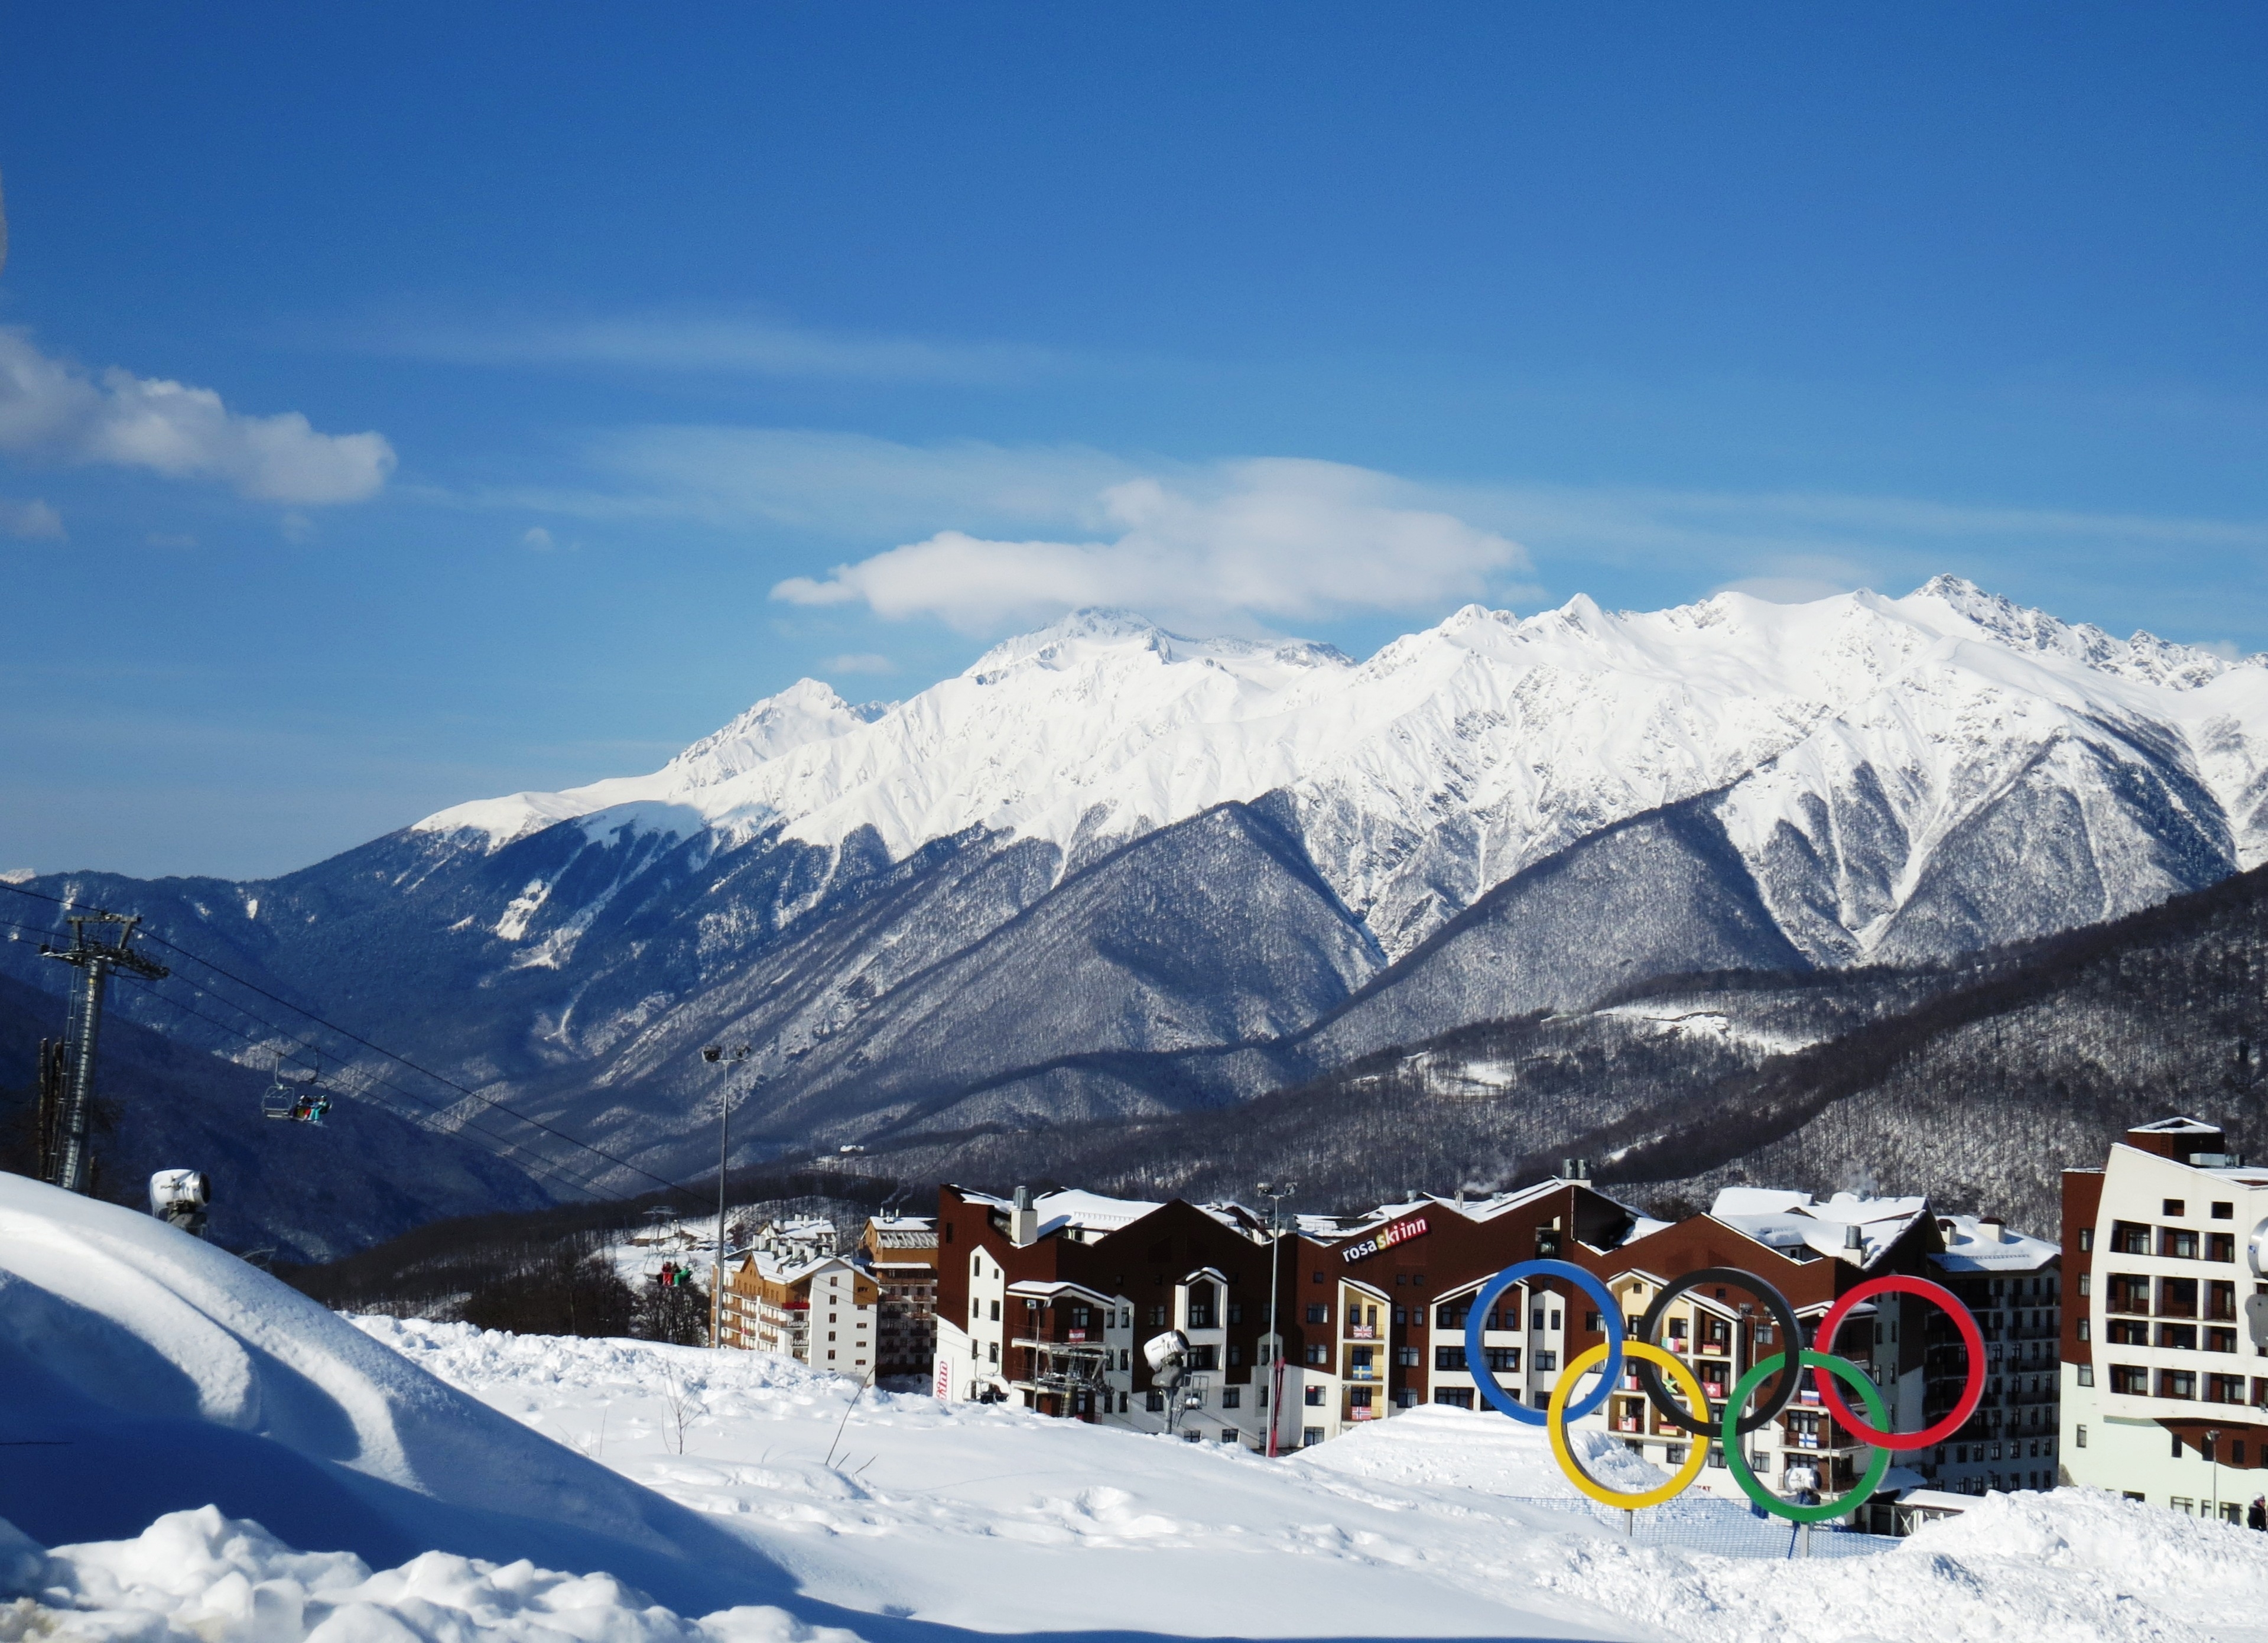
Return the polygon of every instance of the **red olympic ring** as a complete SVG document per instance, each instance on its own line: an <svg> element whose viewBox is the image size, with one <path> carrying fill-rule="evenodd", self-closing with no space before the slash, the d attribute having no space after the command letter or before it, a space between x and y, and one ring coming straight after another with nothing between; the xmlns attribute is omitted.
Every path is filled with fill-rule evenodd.
<svg viewBox="0 0 2268 1643"><path fill-rule="evenodd" d="M1963 1426L1979 1404L1985 1385L1985 1357L1981 1332L1970 1311L1943 1286L1917 1277L1889 1274L1857 1285L1835 1301L1821 1323L1815 1337L1821 1352L1832 1352L1837 1331L1851 1309L1861 1300L1879 1293L1902 1293L1918 1295L1937 1303L1960 1330L1968 1352L1968 1370L1962 1395L1951 1412L1935 1425L1909 1435L1881 1432L1865 1424L1851 1412L1829 1374L1815 1367L1815 1383L1834 1418L1865 1443L1894 1451L1908 1451L1933 1446L1949 1438Z"/></svg>

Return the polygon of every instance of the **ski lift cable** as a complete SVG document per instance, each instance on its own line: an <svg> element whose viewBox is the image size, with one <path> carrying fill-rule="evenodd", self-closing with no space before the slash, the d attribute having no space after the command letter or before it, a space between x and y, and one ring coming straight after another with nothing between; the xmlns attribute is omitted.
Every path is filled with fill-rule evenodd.
<svg viewBox="0 0 2268 1643"><path fill-rule="evenodd" d="M153 930L144 930L146 939L222 977L300 1015L334 1033L481 1103L670 1190L682 1190L683 1183L669 1180L595 1145L569 1134L430 1069L331 1021L176 944ZM60 906L73 905L71 902L2 880L0 887Z"/></svg>
<svg viewBox="0 0 2268 1643"><path fill-rule="evenodd" d="M497 1143L495 1153L525 1170L549 1176L571 1188L600 1197L625 1203L632 1200L577 1175L555 1161L523 1150L524 1144L468 1122L465 1128ZM370 1075L363 1070L346 1066L333 1074L331 1087L350 1099L362 1101L409 1122L422 1122L425 1115L403 1111L394 1104L372 1094L369 1086L374 1083L444 1112L449 1104L436 1102ZM153 997L174 1009L258 1044L262 1040L246 1029L208 1015L151 987ZM365 1087L357 1089L344 1081L351 1078L362 1078Z"/></svg>
<svg viewBox="0 0 2268 1643"><path fill-rule="evenodd" d="M332 1087L421 1124L428 1123L428 1114L407 1112L372 1093L372 1087L382 1087L443 1116L458 1104L438 1101L349 1063L332 1074ZM526 1143L486 1127L469 1116L461 1121L458 1132L470 1131L497 1142L501 1155L525 1167L531 1159L541 1160L548 1174L593 1195L627 1202L625 1196L604 1188L540 1153L526 1149ZM291 1036L289 1030L234 1000L206 990L187 977L169 976L201 997L239 1013L320 1059L320 1048ZM258 1035L195 1010L146 983L154 997L173 1007L257 1044L264 1042ZM364 1087L357 1089L342 1081L350 1078L361 1080Z"/></svg>
<svg viewBox="0 0 2268 1643"><path fill-rule="evenodd" d="M631 1202L628 1196L610 1190L528 1147L526 1143L490 1129L468 1116L457 1130L485 1138L497 1145L488 1150L514 1165L591 1196L617 1202ZM375 1086L443 1115L459 1103L438 1101L350 1064L332 1075L331 1087L352 1099L363 1101L410 1122L425 1124L429 1115L404 1109L372 1092ZM299 1049L319 1057L318 1048L238 1002L208 990L178 973L170 977L199 996L241 1014ZM197 1010L161 991L147 977L121 976L149 990L153 998L176 1010L257 1044L268 1042L257 1034ZM59 939L65 933L54 928L0 917L0 925L47 938ZM31 890L20 893L62 905L70 904ZM345 1082L349 1078L360 1080L361 1088Z"/></svg>

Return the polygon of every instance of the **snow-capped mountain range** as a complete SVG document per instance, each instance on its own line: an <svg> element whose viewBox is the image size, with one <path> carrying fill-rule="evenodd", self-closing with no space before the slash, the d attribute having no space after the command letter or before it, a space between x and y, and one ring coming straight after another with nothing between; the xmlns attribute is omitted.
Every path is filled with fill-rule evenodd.
<svg viewBox="0 0 2268 1643"><path fill-rule="evenodd" d="M1182 638L1124 613L1086 611L994 648L965 671L900 703L855 706L808 679L758 704L652 774L458 806L318 866L267 883L43 880L219 944L277 987L658 1168L695 1167L701 1045L725 1036L755 1047L744 1154L906 1131L1089 1118L1233 1101L1469 1021L1580 1006L1658 974L1925 960L2113 917L2268 859L2268 664L2069 624L1943 577L1901 600L1859 593L1792 607L1728 593L1661 613L1606 613L1586 598L1527 619L1473 606L1358 663L1322 645ZM36 969L0 943L0 968Z"/></svg>
<svg viewBox="0 0 2268 1643"><path fill-rule="evenodd" d="M647 776L457 806L415 824L419 832L481 836L491 850L568 819L593 839L646 832L707 836L722 851L766 833L836 851L862 830L894 861L932 842L974 834L1052 844L1066 874L1104 851L1225 803L1285 794L1314 865L1389 956L1399 957L1493 886L1610 822L1724 786L1727 831L1761 880L1779 881L1791 851L1819 864L1775 910L1793 944L1819 963L1867 958L1886 944L1940 844L2014 790L2045 777L2078 800L2073 818L2102 864L2100 917L2196 884L2200 855L2223 873L2267 858L2268 667L2138 635L2122 642L1940 577L1904 600L1861 593L1790 607L1731 593L1660 613L1605 613L1586 596L1528 620L1473 605L1357 664L1328 645L1182 638L1127 613L1088 610L996 647L963 673L899 704L850 706L821 682L800 680Z"/></svg>

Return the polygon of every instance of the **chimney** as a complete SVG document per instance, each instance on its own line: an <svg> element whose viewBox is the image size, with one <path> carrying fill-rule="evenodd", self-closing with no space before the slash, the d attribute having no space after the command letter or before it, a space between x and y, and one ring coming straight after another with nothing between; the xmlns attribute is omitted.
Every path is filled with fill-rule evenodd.
<svg viewBox="0 0 2268 1643"><path fill-rule="evenodd" d="M2006 1241L2004 1220L1995 1216L1984 1216L1979 1218L1977 1224L1977 1236L1980 1243L1997 1244Z"/></svg>
<svg viewBox="0 0 2268 1643"><path fill-rule="evenodd" d="M1035 1241L1038 1230L1038 1215L1032 1205L1028 1187L1020 1185L1015 1190L1010 1223L1011 1243L1020 1248Z"/></svg>
<svg viewBox="0 0 2268 1643"><path fill-rule="evenodd" d="M1572 1183L1587 1185L1589 1182L1590 1161L1584 1159L1567 1159L1563 1160L1562 1179Z"/></svg>
<svg viewBox="0 0 2268 1643"><path fill-rule="evenodd" d="M1845 1225L1843 1246L1845 1258L1863 1266L1865 1259L1865 1241L1861 1227L1856 1223Z"/></svg>

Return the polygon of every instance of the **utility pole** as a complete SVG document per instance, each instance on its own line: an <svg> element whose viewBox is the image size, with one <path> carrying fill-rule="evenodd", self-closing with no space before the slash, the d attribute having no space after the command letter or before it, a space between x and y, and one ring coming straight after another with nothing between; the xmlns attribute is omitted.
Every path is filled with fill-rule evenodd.
<svg viewBox="0 0 2268 1643"><path fill-rule="evenodd" d="M725 1254L726 1166L728 1148L728 1124L732 1094L729 1070L719 1093L720 1152L715 1261L712 1271L712 1294L711 1350L721 1350L721 1315ZM744 1061L749 1052L747 1044L726 1047L718 1045L705 1046L702 1052L705 1062L730 1064Z"/></svg>
<svg viewBox="0 0 2268 1643"><path fill-rule="evenodd" d="M112 969L122 969L151 981L166 976L170 970L129 948L140 917L98 910L66 915L73 932L73 945L67 950L41 946L40 954L78 968L81 976L73 994L60 1080L43 1079L41 1127L41 1178L70 1192L88 1191L91 1170L87 1138L93 1094L94 1070L106 984ZM103 940L101 932L115 927L115 940Z"/></svg>
<svg viewBox="0 0 2268 1643"><path fill-rule="evenodd" d="M1278 1300L1280 1290L1280 1239L1282 1204L1296 1189L1296 1183L1285 1182L1275 1186L1264 1182L1258 1183L1257 1191L1270 1202L1270 1224L1271 1262L1269 1323L1270 1333L1270 1416L1268 1426L1268 1458L1276 1458L1278 1452L1278 1433L1282 1418L1283 1374L1283 1337Z"/></svg>

